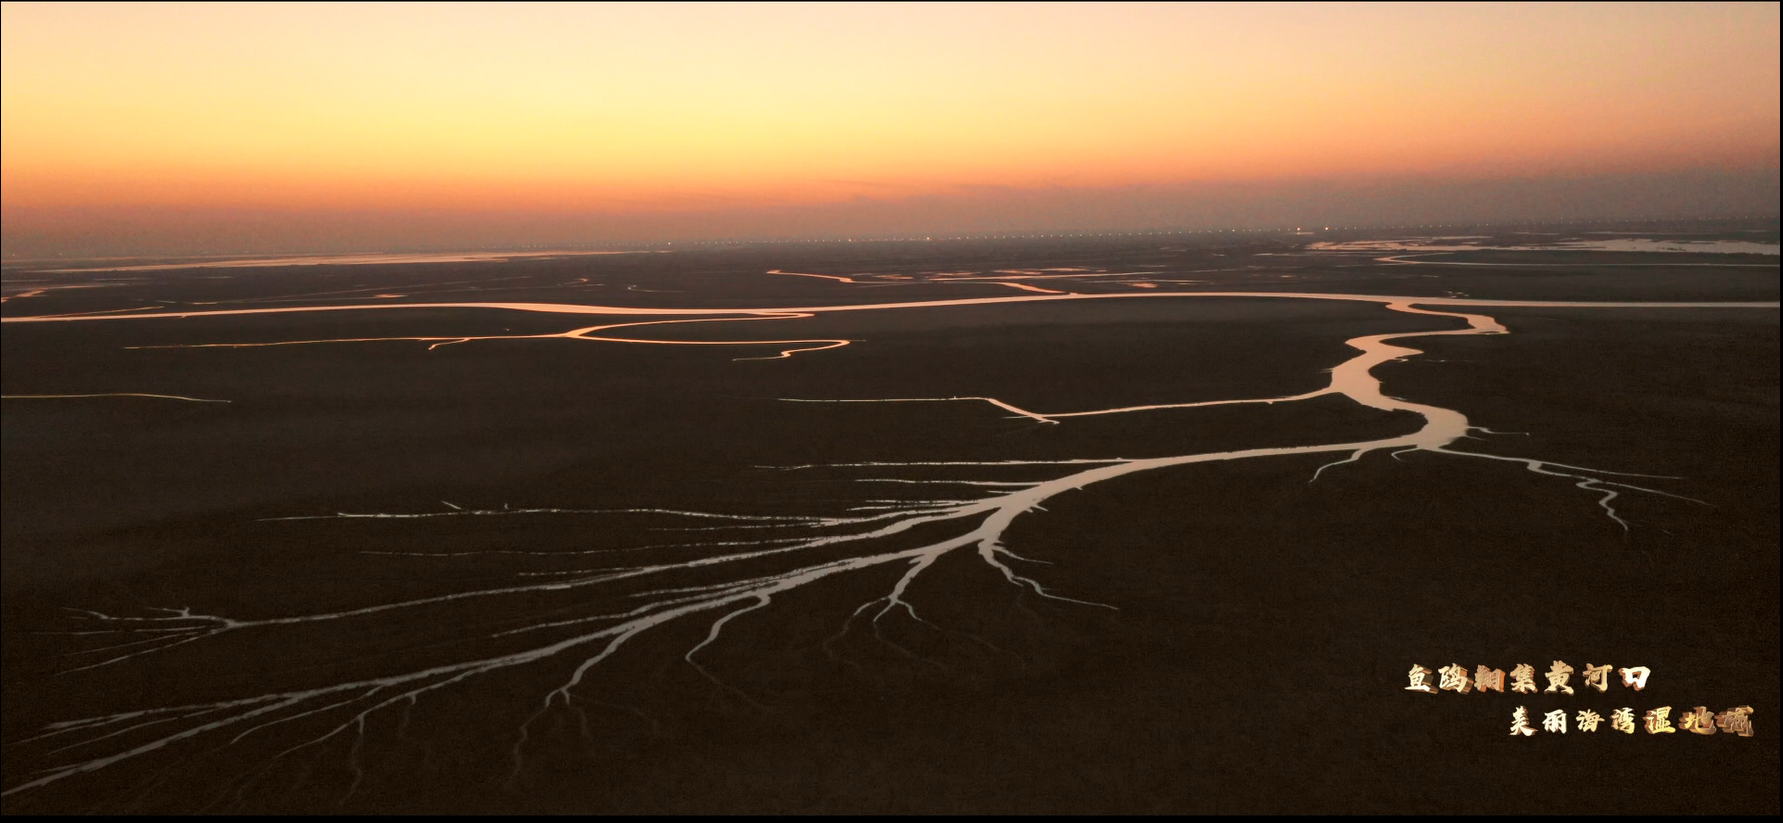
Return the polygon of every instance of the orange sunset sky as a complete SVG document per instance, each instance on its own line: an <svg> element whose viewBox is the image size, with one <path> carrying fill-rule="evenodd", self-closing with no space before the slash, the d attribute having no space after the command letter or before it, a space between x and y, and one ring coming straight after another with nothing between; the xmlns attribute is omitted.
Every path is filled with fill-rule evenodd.
<svg viewBox="0 0 1783 823"><path fill-rule="evenodd" d="M1298 220L1352 222L1653 215L1775 214L1779 139L1778 4L639 5L4 4L0 174L6 255L247 251L953 232L1291 225Z"/></svg>

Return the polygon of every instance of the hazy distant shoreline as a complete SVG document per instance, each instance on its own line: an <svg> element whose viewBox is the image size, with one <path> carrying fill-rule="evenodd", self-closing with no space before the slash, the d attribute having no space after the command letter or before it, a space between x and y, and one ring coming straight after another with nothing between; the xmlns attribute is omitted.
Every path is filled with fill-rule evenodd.
<svg viewBox="0 0 1783 823"><path fill-rule="evenodd" d="M1730 240L1657 240L1649 238L1625 238L1594 240L1568 240L1542 245L1448 245L1422 244L1411 241L1469 239L1457 237L1424 238L1414 237L1396 240L1368 240L1313 243L1308 249L1327 251L1544 251L1684 253L1780 255L1780 245Z"/></svg>
<svg viewBox="0 0 1783 823"><path fill-rule="evenodd" d="M581 251L561 250L538 252L445 252L423 253L377 253L300 255L221 260L206 262L183 262L101 267L78 267L51 269L31 269L31 271L60 273L79 272L145 271L208 268L247 268L326 265L364 265L503 261L512 258L534 258L661 253L656 250L611 250Z"/></svg>

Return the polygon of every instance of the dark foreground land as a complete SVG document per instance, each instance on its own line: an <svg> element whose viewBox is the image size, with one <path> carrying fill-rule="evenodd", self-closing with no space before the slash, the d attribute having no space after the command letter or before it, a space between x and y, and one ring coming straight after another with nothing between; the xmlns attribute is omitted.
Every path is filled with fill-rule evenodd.
<svg viewBox="0 0 1783 823"><path fill-rule="evenodd" d="M1392 312L1379 304L1254 297L1033 301L615 329L606 336L666 341L849 340L849 345L763 360L797 344L665 345L561 339L441 340L535 334L675 316L576 316L460 308L5 324L0 479L5 812L1566 812L1778 812L1778 316L1775 308L1478 307L1510 334L1404 339L1425 354L1375 368L1387 395L1463 413L1483 431L1454 450L1548 463L1384 450L1316 472L1349 452L1257 457L1138 471L1050 497L999 535L1015 558L968 547L916 561L880 558L959 537L984 519L933 513L1094 467L1080 463L1377 440L1417 430L1419 415L1366 408L1341 397L1033 420L985 402L804 403L788 401L986 397L1041 414L1294 395L1320 388L1362 335L1462 329L1459 319ZM965 298L1075 293L1326 292L1557 301L1777 301L1776 256L1480 251L1391 263L1378 254L1307 252L1304 237L744 247L500 262L53 273L8 265L4 316L421 302L580 303L657 309L807 307ZM1409 668L1535 666L1537 684L1556 659L1574 666L1573 695L1407 692ZM1647 733L1641 714L1752 706L1753 736ZM1584 688L1586 664L1651 668L1645 690ZM1509 734L1516 707L1567 711L1568 733ZM185 346L346 339L429 338L246 347ZM680 608L689 611L618 635L590 636ZM1637 733L1611 731L1608 718L1633 707ZM1595 734L1575 727L1581 709L1606 718Z"/></svg>

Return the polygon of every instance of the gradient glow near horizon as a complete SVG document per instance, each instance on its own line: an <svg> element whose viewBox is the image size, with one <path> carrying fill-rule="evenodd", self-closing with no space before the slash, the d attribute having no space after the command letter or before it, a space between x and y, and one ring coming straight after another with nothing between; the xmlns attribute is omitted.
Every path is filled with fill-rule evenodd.
<svg viewBox="0 0 1783 823"><path fill-rule="evenodd" d="M969 196L973 192L1417 178L1481 179L1776 167L1778 151L1778 4L1191 5L105 5L5 4L0 97L2 204L9 211L139 208L511 212L638 215Z"/></svg>

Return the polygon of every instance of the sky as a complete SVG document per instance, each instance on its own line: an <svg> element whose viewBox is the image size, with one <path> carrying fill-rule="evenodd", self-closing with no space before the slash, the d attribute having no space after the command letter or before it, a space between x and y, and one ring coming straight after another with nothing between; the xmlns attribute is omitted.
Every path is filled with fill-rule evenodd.
<svg viewBox="0 0 1783 823"><path fill-rule="evenodd" d="M1778 3L989 5L69 4L4 3L0 31L0 237L6 257L125 253L206 253L657 241L675 239L1242 227L1776 213L1779 144Z"/></svg>

